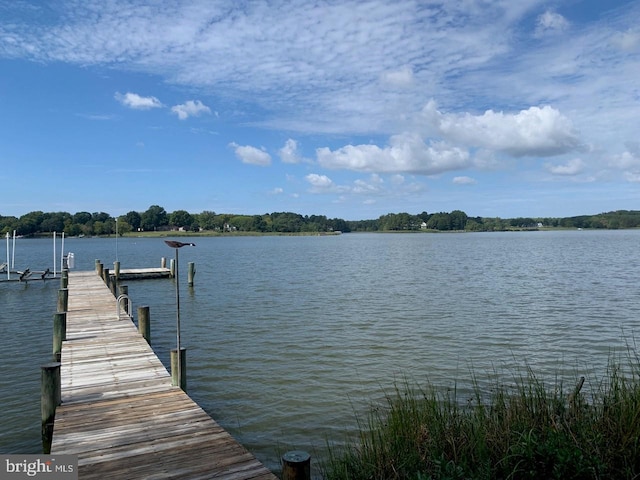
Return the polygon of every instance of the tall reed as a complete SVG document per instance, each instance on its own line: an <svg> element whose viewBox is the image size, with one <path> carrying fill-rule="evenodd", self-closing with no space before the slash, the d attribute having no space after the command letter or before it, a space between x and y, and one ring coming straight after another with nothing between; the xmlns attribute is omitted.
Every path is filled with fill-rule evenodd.
<svg viewBox="0 0 640 480"><path fill-rule="evenodd" d="M622 368L619 362L611 361L605 377L599 382L587 382L587 388L583 388L584 377L567 391L558 377L550 387L539 379L530 368L515 378L512 385L496 384L490 393L483 393L474 379L474 398L463 403L455 390L441 392L432 386L417 388L405 381L389 395L381 408L373 408L364 421L359 420L359 434L343 448L329 446L329 455L322 472L327 480L462 479L623 479L640 478L640 369L637 357L630 356L629 368Z"/></svg>

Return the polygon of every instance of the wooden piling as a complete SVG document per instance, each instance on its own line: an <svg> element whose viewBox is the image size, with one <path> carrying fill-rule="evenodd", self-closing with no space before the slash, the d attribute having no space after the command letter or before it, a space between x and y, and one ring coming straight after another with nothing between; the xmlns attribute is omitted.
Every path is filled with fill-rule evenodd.
<svg viewBox="0 0 640 480"><path fill-rule="evenodd" d="M96 272L101 278L103 275L103 266L99 259L96 259L95 262L95 266Z"/></svg>
<svg viewBox="0 0 640 480"><path fill-rule="evenodd" d="M137 308L138 316L138 330L139 332L147 342L151 346L150 331L150 315L149 306L142 306Z"/></svg>
<svg viewBox="0 0 640 480"><path fill-rule="evenodd" d="M194 284L194 277L196 272L195 269L195 263L193 262L189 262L188 265L188 286L193 286Z"/></svg>
<svg viewBox="0 0 640 480"><path fill-rule="evenodd" d="M68 309L68 293L69 293L67 288L62 288L58 290L57 303L57 312L66 312Z"/></svg>
<svg viewBox="0 0 640 480"><path fill-rule="evenodd" d="M102 270L102 278L106 285L109 286L109 280L110 276L109 269L103 267Z"/></svg>
<svg viewBox="0 0 640 480"><path fill-rule="evenodd" d="M60 372L61 362L52 362L41 367L41 408L42 430L42 445L44 454L49 454L51 450L55 413L56 407L61 404L61 381Z"/></svg>
<svg viewBox="0 0 640 480"><path fill-rule="evenodd" d="M161 268L166 268L166 257L161 257Z"/></svg>
<svg viewBox="0 0 640 480"><path fill-rule="evenodd" d="M285 453L282 457L282 480L311 480L310 469L310 455L304 451L292 451Z"/></svg>
<svg viewBox="0 0 640 480"><path fill-rule="evenodd" d="M68 269L64 269L61 274L61 284L60 288L67 288L68 286L68 277L69 273Z"/></svg>
<svg viewBox="0 0 640 480"><path fill-rule="evenodd" d="M182 347L180 349L180 387L183 391L187 392L187 376L186 353L186 348ZM176 353L178 349L172 349L170 357L172 385L177 387L178 383L178 358Z"/></svg>
<svg viewBox="0 0 640 480"><path fill-rule="evenodd" d="M175 278L175 259L171 259L170 262L170 276L171 278Z"/></svg>
<svg viewBox="0 0 640 480"><path fill-rule="evenodd" d="M115 261L114 264L114 271L115 281L117 282L119 281L120 271L120 263L119 261Z"/></svg>
<svg viewBox="0 0 640 480"><path fill-rule="evenodd" d="M60 362L61 359L62 341L66 339L66 312L58 312L54 314L53 321L53 362Z"/></svg>

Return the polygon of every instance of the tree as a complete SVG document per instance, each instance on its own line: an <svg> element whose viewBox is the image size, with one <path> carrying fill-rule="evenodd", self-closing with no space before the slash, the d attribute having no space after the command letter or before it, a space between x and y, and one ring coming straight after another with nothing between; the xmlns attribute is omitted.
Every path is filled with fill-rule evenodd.
<svg viewBox="0 0 640 480"><path fill-rule="evenodd" d="M455 210L450 213L450 228L453 230L464 230L468 219L468 217L466 213L460 210Z"/></svg>
<svg viewBox="0 0 640 480"><path fill-rule="evenodd" d="M146 211L142 213L141 218L141 226L143 230L156 230L161 227L168 225L168 215L164 208L157 205L152 205Z"/></svg>
<svg viewBox="0 0 640 480"><path fill-rule="evenodd" d="M132 231L133 231L133 227L126 221L126 216L122 216L117 219L118 224L118 235L121 236Z"/></svg>
<svg viewBox="0 0 640 480"><path fill-rule="evenodd" d="M254 217L245 215L239 215L230 218L228 223L239 231L254 231Z"/></svg>
<svg viewBox="0 0 640 480"><path fill-rule="evenodd" d="M6 235L6 233L11 233L17 229L18 218L13 216L0 216L0 231L2 235Z"/></svg>
<svg viewBox="0 0 640 480"><path fill-rule="evenodd" d="M440 212L432 215L427 223L427 228L432 229L438 230L442 231L451 230L451 215L448 213Z"/></svg>
<svg viewBox="0 0 640 480"><path fill-rule="evenodd" d="M102 212L94 212L92 215L92 219L95 223L97 221L104 222L105 222L111 218L111 217L108 213Z"/></svg>
<svg viewBox="0 0 640 480"><path fill-rule="evenodd" d="M205 230L215 230L216 226L216 216L215 212L211 211L204 211L197 215L196 215L199 225L199 226Z"/></svg>
<svg viewBox="0 0 640 480"><path fill-rule="evenodd" d="M92 214L88 212L77 212L77 213L73 215L72 219L73 223L82 224L86 224L92 221Z"/></svg>
<svg viewBox="0 0 640 480"><path fill-rule="evenodd" d="M185 210L176 210L170 214L169 219L169 225L179 228L183 228L191 226L193 222L193 216Z"/></svg>
<svg viewBox="0 0 640 480"><path fill-rule="evenodd" d="M138 212L134 211L130 211L124 216L124 220L130 225L132 229L137 231L140 228L141 224L141 216Z"/></svg>
<svg viewBox="0 0 640 480"><path fill-rule="evenodd" d="M277 232L300 232L304 223L304 218L299 214L288 212L275 212L271 214L272 222L272 231Z"/></svg>
<svg viewBox="0 0 640 480"><path fill-rule="evenodd" d="M71 215L65 212L54 212L52 213L45 213L40 224L40 231L47 232L63 232L65 225L65 220L71 219Z"/></svg>
<svg viewBox="0 0 640 480"><path fill-rule="evenodd" d="M41 231L41 223L44 218L44 213L41 211L34 211L19 217L18 224L16 230L19 235L30 235Z"/></svg>

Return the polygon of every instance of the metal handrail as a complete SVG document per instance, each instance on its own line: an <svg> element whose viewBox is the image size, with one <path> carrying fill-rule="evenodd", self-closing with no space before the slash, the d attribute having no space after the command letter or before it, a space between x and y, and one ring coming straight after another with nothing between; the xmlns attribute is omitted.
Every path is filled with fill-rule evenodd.
<svg viewBox="0 0 640 480"><path fill-rule="evenodd" d="M132 304L131 300L127 294L122 294L117 297L116 312L117 316L119 320L122 318L121 303L122 299L127 301L128 312L129 313L125 312L125 316L128 318L131 318Z"/></svg>

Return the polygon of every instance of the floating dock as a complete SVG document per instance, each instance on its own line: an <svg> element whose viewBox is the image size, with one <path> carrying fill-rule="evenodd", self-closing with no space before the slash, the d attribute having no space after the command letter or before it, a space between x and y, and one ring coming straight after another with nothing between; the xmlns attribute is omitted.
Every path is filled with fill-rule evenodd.
<svg viewBox="0 0 640 480"><path fill-rule="evenodd" d="M171 278L171 270L167 268L160 268L150 268L128 269L121 269L119 272L119 280L151 279L156 278Z"/></svg>
<svg viewBox="0 0 640 480"><path fill-rule="evenodd" d="M61 358L61 390L62 404L56 409L51 454L70 454L78 456L78 474L81 479L180 479L277 480L273 474L219 425L180 388L171 385L170 375L128 316L118 320L116 300L101 278L94 272L69 272L66 339L63 343Z"/></svg>

